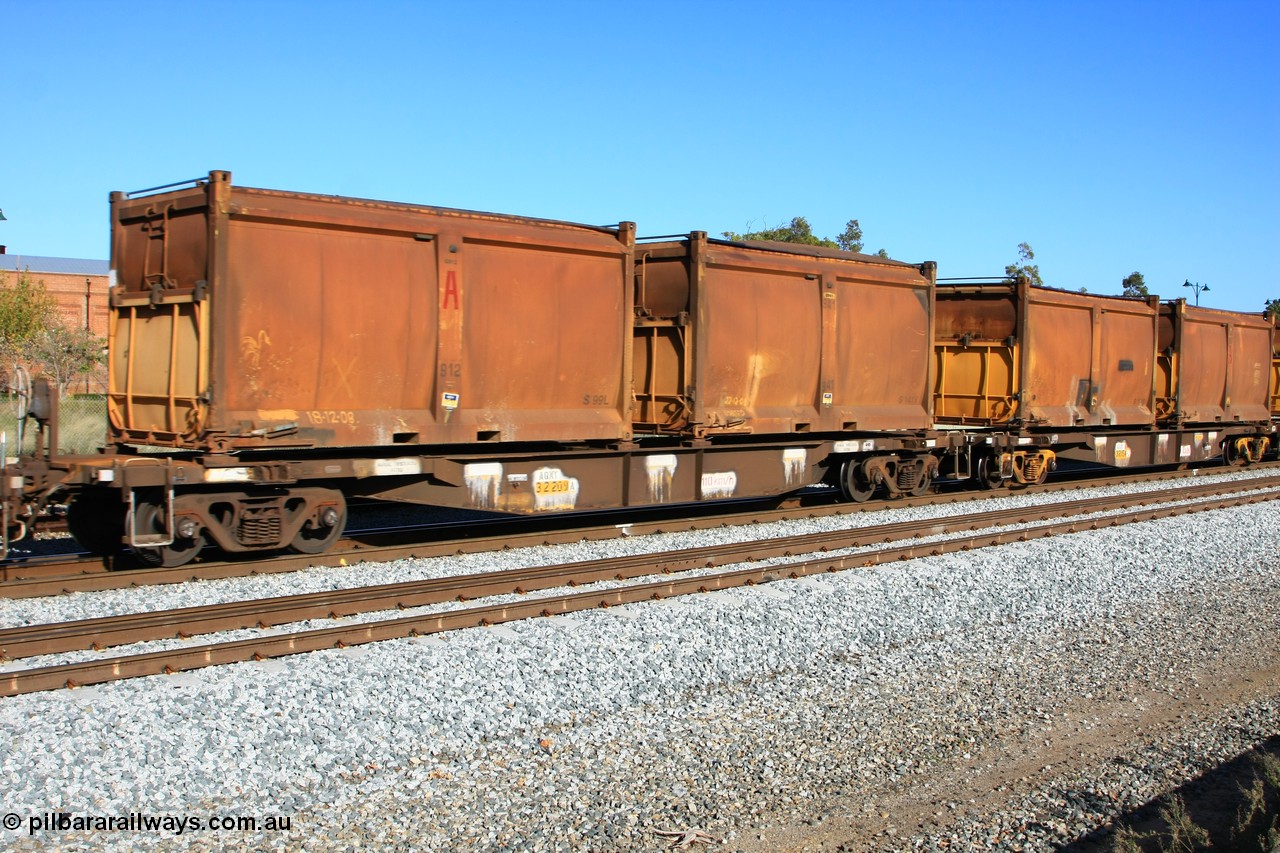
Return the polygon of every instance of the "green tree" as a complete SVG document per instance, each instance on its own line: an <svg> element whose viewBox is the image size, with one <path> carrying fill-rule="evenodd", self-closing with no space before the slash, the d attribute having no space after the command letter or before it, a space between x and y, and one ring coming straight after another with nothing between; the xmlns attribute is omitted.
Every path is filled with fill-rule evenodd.
<svg viewBox="0 0 1280 853"><path fill-rule="evenodd" d="M93 371L105 361L105 340L95 335L89 330L81 327L69 328L60 323L55 323L34 337L27 345L27 356L33 365L38 366L46 377L56 385L60 397L64 397L75 382Z"/></svg>
<svg viewBox="0 0 1280 853"><path fill-rule="evenodd" d="M836 242L842 250L857 253L862 251L863 245L863 233L858 219L851 219L846 224L845 230L835 238Z"/></svg>
<svg viewBox="0 0 1280 853"><path fill-rule="evenodd" d="M1140 272L1135 271L1122 280L1123 294L1125 296L1146 298L1150 295L1143 276Z"/></svg>
<svg viewBox="0 0 1280 853"><path fill-rule="evenodd" d="M1018 245L1019 259L1017 263L1006 266L1006 277L1010 280L1016 279L1019 275L1027 277L1033 286L1043 286L1044 284L1037 265L1031 264L1035 257L1033 250L1028 243L1023 242Z"/></svg>
<svg viewBox="0 0 1280 853"><path fill-rule="evenodd" d="M60 395L65 395L74 382L92 372L105 362L105 341L86 329L65 326L59 315L55 298L48 294L42 281L32 278L29 271L23 270L12 283L6 273L0 272L0 373L6 373L16 364L24 365L34 373L44 373L58 388Z"/></svg>
<svg viewBox="0 0 1280 853"><path fill-rule="evenodd" d="M806 217L795 217L788 224L758 231L744 233L730 232L721 232L724 238L734 241L763 241L784 242L836 248L851 252L860 252L862 248L862 230L857 219L849 220L843 232L834 238L824 238L814 235Z"/></svg>
<svg viewBox="0 0 1280 853"><path fill-rule="evenodd" d="M1273 318L1277 315L1280 315L1280 299L1268 299L1264 306L1264 313L1269 317Z"/></svg>
<svg viewBox="0 0 1280 853"><path fill-rule="evenodd" d="M7 370L14 361L27 361L27 346L49 327L55 324L57 315L55 299L48 294L42 281L34 280L26 270L18 273L16 282L11 283L8 273L0 273L0 361L0 369Z"/></svg>

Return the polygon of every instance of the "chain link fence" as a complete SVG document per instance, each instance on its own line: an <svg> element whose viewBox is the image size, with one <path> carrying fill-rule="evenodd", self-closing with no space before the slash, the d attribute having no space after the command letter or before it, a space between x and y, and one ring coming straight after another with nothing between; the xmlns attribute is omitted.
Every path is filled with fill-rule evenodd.
<svg viewBox="0 0 1280 853"><path fill-rule="evenodd" d="M105 397L100 395L79 395L62 398L59 407L59 445L58 452L66 454L94 454L105 442L107 418ZM6 454L11 457L34 450L36 422L28 417L22 427L22 447L18 448L18 398L13 395L0 395L0 430L5 436Z"/></svg>

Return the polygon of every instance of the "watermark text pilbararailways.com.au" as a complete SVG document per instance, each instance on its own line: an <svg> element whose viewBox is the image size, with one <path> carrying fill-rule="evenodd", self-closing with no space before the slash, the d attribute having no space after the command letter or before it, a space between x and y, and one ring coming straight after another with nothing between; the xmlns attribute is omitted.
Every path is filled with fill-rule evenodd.
<svg viewBox="0 0 1280 853"><path fill-rule="evenodd" d="M292 815L279 815L262 817L238 814L154 814L143 812L103 815L80 814L69 812L44 812L25 815L8 811L0 820L4 829L13 832L24 831L29 836L47 833L77 832L140 833L158 833L174 835L195 832L245 832L270 831L287 832L292 828Z"/></svg>

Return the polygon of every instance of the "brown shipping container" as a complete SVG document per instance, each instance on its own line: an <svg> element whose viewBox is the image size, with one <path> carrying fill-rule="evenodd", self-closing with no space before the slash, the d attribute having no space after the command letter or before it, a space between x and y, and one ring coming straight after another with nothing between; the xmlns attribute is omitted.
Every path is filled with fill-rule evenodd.
<svg viewBox="0 0 1280 853"><path fill-rule="evenodd" d="M1265 316L1192 306L1180 299L1161 305L1160 342L1160 385L1163 407L1175 422L1188 424L1268 420L1271 414L1272 324Z"/></svg>
<svg viewBox="0 0 1280 853"><path fill-rule="evenodd" d="M1153 424L1154 412L1157 309L1154 302L1031 287L1025 281L938 288L938 412L939 420L973 422L1022 421L1034 426L1055 427Z"/></svg>
<svg viewBox="0 0 1280 853"><path fill-rule="evenodd" d="M1280 326L1280 313L1269 314L1269 319L1272 326L1272 361L1270 385L1270 408L1273 418L1280 417L1280 330L1276 327Z"/></svg>
<svg viewBox="0 0 1280 853"><path fill-rule="evenodd" d="M111 365L109 407L113 440L185 447L307 446L345 447L501 441L616 440L630 438L630 335L633 227L627 222L615 229L409 205L234 187L227 172L212 172L207 183L139 197L113 193Z"/></svg>
<svg viewBox="0 0 1280 853"><path fill-rule="evenodd" d="M708 239L697 231L684 241L639 245L636 250L637 312L635 351L637 432L683 432L698 436L928 429L932 422L930 414L933 264L913 265L875 257L791 244L733 243Z"/></svg>

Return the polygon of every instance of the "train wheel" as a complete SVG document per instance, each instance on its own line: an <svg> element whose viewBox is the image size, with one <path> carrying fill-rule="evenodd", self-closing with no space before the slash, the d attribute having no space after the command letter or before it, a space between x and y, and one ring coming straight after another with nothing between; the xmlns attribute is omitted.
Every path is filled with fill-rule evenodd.
<svg viewBox="0 0 1280 853"><path fill-rule="evenodd" d="M986 456L979 459L976 478L979 488L988 490L999 488L1002 484L998 462L992 456Z"/></svg>
<svg viewBox="0 0 1280 853"><path fill-rule="evenodd" d="M196 556L204 546L203 534L198 532L193 538L176 537L169 545L150 547L137 547L132 549L140 561L148 566L172 568L184 565ZM135 511L137 515L135 527L139 534L162 534L166 532L166 510L159 504L147 502L138 505Z"/></svg>
<svg viewBox="0 0 1280 853"><path fill-rule="evenodd" d="M862 470L862 465L854 460L848 460L842 466L840 483L843 496L848 500L860 503L869 500L874 493L875 487L866 477Z"/></svg>
<svg viewBox="0 0 1280 853"><path fill-rule="evenodd" d="M317 514L317 518L306 522L289 545L290 549L298 553L309 554L319 554L331 547L340 537L344 529L347 518L347 509L341 493L334 492L335 503L321 507Z"/></svg>
<svg viewBox="0 0 1280 853"><path fill-rule="evenodd" d="M1242 452L1230 438L1223 441L1222 450L1224 464L1233 467L1242 467L1248 464L1249 460L1246 452Z"/></svg>

